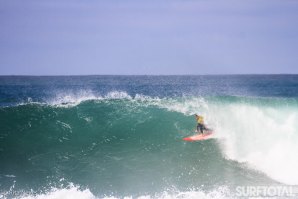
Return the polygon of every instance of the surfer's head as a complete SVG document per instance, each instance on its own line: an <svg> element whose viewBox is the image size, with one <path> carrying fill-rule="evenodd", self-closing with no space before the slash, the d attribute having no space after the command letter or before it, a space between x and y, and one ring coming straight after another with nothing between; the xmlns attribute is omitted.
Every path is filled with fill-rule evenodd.
<svg viewBox="0 0 298 199"><path fill-rule="evenodd" d="M195 116L198 120L199 119L203 120L203 116L201 115L195 114Z"/></svg>

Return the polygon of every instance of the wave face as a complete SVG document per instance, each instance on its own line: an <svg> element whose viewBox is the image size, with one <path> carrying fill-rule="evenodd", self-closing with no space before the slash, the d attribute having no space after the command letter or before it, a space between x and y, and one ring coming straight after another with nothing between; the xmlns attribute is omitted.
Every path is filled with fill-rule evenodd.
<svg viewBox="0 0 298 199"><path fill-rule="evenodd" d="M298 159L296 153L298 149L298 113L297 86L298 78L294 76L234 76L152 77L96 76L94 77L1 77L0 140L0 170L1 194L6 197L33 198L65 198L67 194L75 198L143 197L164 198L221 198L233 191L233 187L240 185L257 185L298 184ZM215 139L192 143L184 142L182 138L192 134L195 127L194 113L204 114L207 124L215 130Z"/></svg>

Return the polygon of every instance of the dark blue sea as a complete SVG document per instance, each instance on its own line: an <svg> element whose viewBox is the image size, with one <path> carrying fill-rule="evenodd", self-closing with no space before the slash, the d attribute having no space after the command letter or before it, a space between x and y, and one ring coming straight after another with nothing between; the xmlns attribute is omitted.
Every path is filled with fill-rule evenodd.
<svg viewBox="0 0 298 199"><path fill-rule="evenodd" d="M0 198L142 198L241 198L240 188L260 186L265 187L298 185L298 75L205 75L203 76L39 76L0 76ZM212 139L195 142L185 142L182 138L195 134L196 123L194 114L199 114L203 116L208 127L213 129L214 134Z"/></svg>

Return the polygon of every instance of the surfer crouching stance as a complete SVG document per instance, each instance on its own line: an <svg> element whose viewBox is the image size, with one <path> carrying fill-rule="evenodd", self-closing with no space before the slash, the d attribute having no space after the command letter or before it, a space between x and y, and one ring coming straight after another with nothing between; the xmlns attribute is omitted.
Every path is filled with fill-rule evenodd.
<svg viewBox="0 0 298 199"><path fill-rule="evenodd" d="M195 115L197 122L197 127L196 131L199 133L203 134L204 132L204 130L210 130L205 126L204 121L204 120L203 116L202 116L195 114Z"/></svg>

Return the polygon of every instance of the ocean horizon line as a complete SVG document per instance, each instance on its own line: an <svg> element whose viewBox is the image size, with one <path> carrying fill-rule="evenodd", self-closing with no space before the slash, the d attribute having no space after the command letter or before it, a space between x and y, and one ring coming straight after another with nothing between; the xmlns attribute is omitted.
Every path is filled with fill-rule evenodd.
<svg viewBox="0 0 298 199"><path fill-rule="evenodd" d="M89 76L293 76L298 75L298 73L238 73L232 74L227 73L225 74L80 74L60 75L53 75L55 74L47 75L44 74L40 75L24 75L20 74L6 75L0 75L0 77L66 77Z"/></svg>

